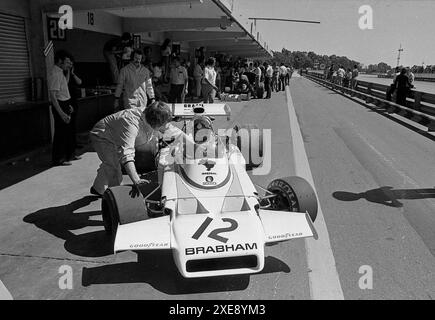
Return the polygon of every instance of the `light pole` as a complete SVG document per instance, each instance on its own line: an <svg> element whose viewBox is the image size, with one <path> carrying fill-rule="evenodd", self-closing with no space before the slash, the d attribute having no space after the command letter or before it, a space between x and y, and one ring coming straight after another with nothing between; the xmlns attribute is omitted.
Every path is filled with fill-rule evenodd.
<svg viewBox="0 0 435 320"><path fill-rule="evenodd" d="M401 43L400 46L398 50L397 65L396 67L399 67L400 59L400 55L403 50L405 50L401 47Z"/></svg>

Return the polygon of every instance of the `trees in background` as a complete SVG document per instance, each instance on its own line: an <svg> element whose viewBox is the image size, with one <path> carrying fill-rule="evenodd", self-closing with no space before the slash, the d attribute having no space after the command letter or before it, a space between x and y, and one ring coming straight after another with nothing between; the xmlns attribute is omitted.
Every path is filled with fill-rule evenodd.
<svg viewBox="0 0 435 320"><path fill-rule="evenodd" d="M350 68L352 69L355 64L360 66L360 63L343 56L339 56L333 55L330 56L326 55L320 55L315 53L311 51L307 52L303 51L290 51L283 48L281 52L273 52L274 56L271 62L276 62L278 65L282 62L287 65L290 65L296 69L305 68L314 68L316 64L319 66L323 64L327 67L333 64L336 66L342 65L346 68Z"/></svg>
<svg viewBox="0 0 435 320"><path fill-rule="evenodd" d="M343 65L345 69L350 68L352 69L355 64L359 66L360 71L368 73L380 73L384 74L393 72L394 67L391 66L384 62L381 62L377 64L370 64L363 67L363 65L357 61L352 60L344 56L330 55L320 55L310 51L309 52L303 51L290 51L284 48L280 51L273 52L274 56L270 62L279 64L282 62L287 65L289 65L296 69L314 68L323 64L328 67L332 64L338 68L339 65ZM414 65L411 69L413 73L435 73L435 65L418 66Z"/></svg>

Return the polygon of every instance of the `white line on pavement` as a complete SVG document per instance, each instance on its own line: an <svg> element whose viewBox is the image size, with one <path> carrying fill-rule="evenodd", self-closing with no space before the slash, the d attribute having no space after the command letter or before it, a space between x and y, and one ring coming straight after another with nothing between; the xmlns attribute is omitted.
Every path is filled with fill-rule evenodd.
<svg viewBox="0 0 435 320"><path fill-rule="evenodd" d="M321 208L319 202L318 213L314 225L317 231L319 237L318 241L311 238L304 239L307 253L307 263L310 270L309 274L310 294L312 299L317 300L343 300L344 298L330 242L329 235ZM289 87L286 87L286 93L290 124L291 135L293 146L293 154L295 162L295 173L304 178L312 185L317 195L309 164L300 128L293 103Z"/></svg>
<svg viewBox="0 0 435 320"><path fill-rule="evenodd" d="M13 300L12 296L4 285L0 279L0 300Z"/></svg>

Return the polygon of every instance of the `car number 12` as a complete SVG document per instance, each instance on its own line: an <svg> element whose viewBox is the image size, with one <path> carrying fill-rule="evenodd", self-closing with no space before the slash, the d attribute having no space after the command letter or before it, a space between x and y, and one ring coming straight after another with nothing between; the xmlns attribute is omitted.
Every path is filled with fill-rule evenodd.
<svg viewBox="0 0 435 320"><path fill-rule="evenodd" d="M237 221L234 220L230 218L223 218L222 221L230 223L230 226L223 228L219 228L215 229L209 233L208 237L224 243L226 243L229 239L225 237L218 235L225 232L229 232L233 231L237 229L238 225ZM193 235L192 237L193 239L198 240L213 220L212 218L208 217L207 217L201 225Z"/></svg>

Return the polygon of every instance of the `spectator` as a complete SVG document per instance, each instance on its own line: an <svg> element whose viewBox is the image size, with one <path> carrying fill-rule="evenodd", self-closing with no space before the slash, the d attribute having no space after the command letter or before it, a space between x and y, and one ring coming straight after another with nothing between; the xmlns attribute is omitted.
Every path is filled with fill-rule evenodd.
<svg viewBox="0 0 435 320"><path fill-rule="evenodd" d="M215 64L216 78L216 85L218 89L217 88L217 93L221 92L222 88L222 70L218 61L217 60Z"/></svg>
<svg viewBox="0 0 435 320"><path fill-rule="evenodd" d="M72 138L73 150L77 149L76 130L76 122L78 111L78 106L77 101L79 88L82 84L82 80L75 74L74 65L74 60L72 56L70 56L70 61L71 63L67 65L67 69L64 73L65 77L66 77L71 98L71 105L73 108L71 115L71 119L70 123L72 132L71 134ZM74 155L68 160L79 160L81 157Z"/></svg>
<svg viewBox="0 0 435 320"><path fill-rule="evenodd" d="M240 81L240 76L238 70L234 67L232 67L231 70L231 83L232 81L231 92L233 92L235 90L238 85L239 79Z"/></svg>
<svg viewBox="0 0 435 320"><path fill-rule="evenodd" d="M216 92L218 89L216 85L216 72L214 68L215 64L215 58L211 57L209 58L208 58L205 64L204 75L202 82L202 91L204 103L213 103L215 98Z"/></svg>
<svg viewBox="0 0 435 320"><path fill-rule="evenodd" d="M332 82L333 82L333 80L334 66L332 63L331 66L330 66L328 71L328 75L327 79Z"/></svg>
<svg viewBox="0 0 435 320"><path fill-rule="evenodd" d="M265 75L265 83L266 99L270 99L271 98L272 84L273 75L274 71L273 72L273 67L266 62L264 62L264 66L266 70Z"/></svg>
<svg viewBox="0 0 435 320"><path fill-rule="evenodd" d="M132 39L130 33L124 33L121 38L117 37L110 40L106 42L103 48L103 54L106 60L109 65L111 75L111 79L113 84L117 84L119 76L119 65L118 60L121 61L121 56L124 52L124 48L130 46Z"/></svg>
<svg viewBox="0 0 435 320"><path fill-rule="evenodd" d="M257 91L257 98L263 99L262 98L264 97L265 85L265 75L266 71L264 67L261 63L259 63L259 67L261 72L259 85L256 91Z"/></svg>
<svg viewBox="0 0 435 320"><path fill-rule="evenodd" d="M323 75L325 81L326 80L328 79L329 68L325 68L323 71Z"/></svg>
<svg viewBox="0 0 435 320"><path fill-rule="evenodd" d="M414 81L415 77L410 68L408 67L406 69L407 71L407 75L409 79L409 82L411 86L411 88L412 88L416 87L414 85Z"/></svg>
<svg viewBox="0 0 435 320"><path fill-rule="evenodd" d="M396 81L395 81L398 75L400 75L400 68L398 67L395 68L395 73L393 77L393 82L387 90L386 95L386 100L388 101L392 101L392 97L394 93L396 90Z"/></svg>
<svg viewBox="0 0 435 320"><path fill-rule="evenodd" d="M256 93L253 87L250 82L248 77L245 73L245 68L240 68L239 74L240 76L236 90L236 93L251 93L249 94L253 97L256 97Z"/></svg>
<svg viewBox="0 0 435 320"><path fill-rule="evenodd" d="M343 80L345 75L345 71L342 65L340 65L339 69L337 71L337 84L340 86L344 85L343 84Z"/></svg>
<svg viewBox="0 0 435 320"><path fill-rule="evenodd" d="M195 97L199 98L200 96L201 98L201 84L204 73L203 68L203 60L198 60L198 62L195 66L194 70L193 75L195 82Z"/></svg>
<svg viewBox="0 0 435 320"><path fill-rule="evenodd" d="M272 81L273 81L272 85L272 89L276 92L280 91L280 86L279 77L280 73L279 71L279 67L274 63L273 77Z"/></svg>
<svg viewBox="0 0 435 320"><path fill-rule="evenodd" d="M162 62L158 62L153 65L153 82L154 86L160 85L163 79L163 68L162 70L163 65Z"/></svg>
<svg viewBox="0 0 435 320"><path fill-rule="evenodd" d="M394 82L394 87L396 91L396 103L401 105L406 106L406 98L408 94L411 87L408 76L406 75L407 71L405 68L402 68L400 73L396 78Z"/></svg>
<svg viewBox="0 0 435 320"><path fill-rule="evenodd" d="M334 70L332 76L332 83L337 84L338 80L337 82L338 75L337 70Z"/></svg>
<svg viewBox="0 0 435 320"><path fill-rule="evenodd" d="M255 78L254 87L257 88L259 87L260 81L262 74L261 70L257 61L256 63L255 61L254 65L254 69L253 67L252 71L255 75Z"/></svg>
<svg viewBox="0 0 435 320"><path fill-rule="evenodd" d="M349 68L348 67L346 74L345 72L345 76L343 80L343 85L345 88L349 88L351 84L352 74L352 70Z"/></svg>
<svg viewBox="0 0 435 320"><path fill-rule="evenodd" d="M287 69L284 64L285 63L281 63L281 64L279 68L279 73L280 77L279 79L280 83L280 87L279 85L281 91L285 91L286 81Z"/></svg>
<svg viewBox="0 0 435 320"><path fill-rule="evenodd" d="M292 72L291 68L287 66L286 65L287 71L285 81L287 86L288 85L290 84L290 80Z"/></svg>
<svg viewBox="0 0 435 320"><path fill-rule="evenodd" d="M393 78L393 83L394 83L398 75L400 75L401 71L401 70L398 66L397 68L396 66L395 71Z"/></svg>
<svg viewBox="0 0 435 320"><path fill-rule="evenodd" d="M163 60L164 68L164 81L167 82L169 78L170 66L170 57L172 52L171 47L171 40L168 38L166 38L163 43L160 49L161 51L161 55Z"/></svg>
<svg viewBox="0 0 435 320"><path fill-rule="evenodd" d="M357 65L354 65L354 67L352 71L351 84L351 89L354 90L355 90L355 89L357 85L357 79L359 74L358 67Z"/></svg>
<svg viewBox="0 0 435 320"><path fill-rule="evenodd" d="M173 60L174 65L170 73L170 92L169 94L170 98L170 102L175 103L184 103L184 97L187 92L188 88L188 74L186 68L181 65L179 57L175 57Z"/></svg>
<svg viewBox="0 0 435 320"><path fill-rule="evenodd" d="M71 119L71 115L74 110L71 104L71 97L69 92L67 79L64 74L68 69L71 64L70 55L64 51L60 51L55 54L54 60L55 64L51 72L48 82L48 87L52 108L52 112L54 120L54 135L52 153L52 166L65 165L72 165L69 160L73 158L74 150L72 133L73 134L72 128L70 123Z"/></svg>
<svg viewBox="0 0 435 320"><path fill-rule="evenodd" d="M123 105L124 109L131 108L136 108L136 107L144 109L147 105L147 93L150 98L152 103L154 99L154 91L151 78L148 69L141 64L143 53L139 50L135 50L133 54L133 58L130 64L121 69L118 84L115 93L115 111L118 111L120 107L119 101L122 91L123 93Z"/></svg>

